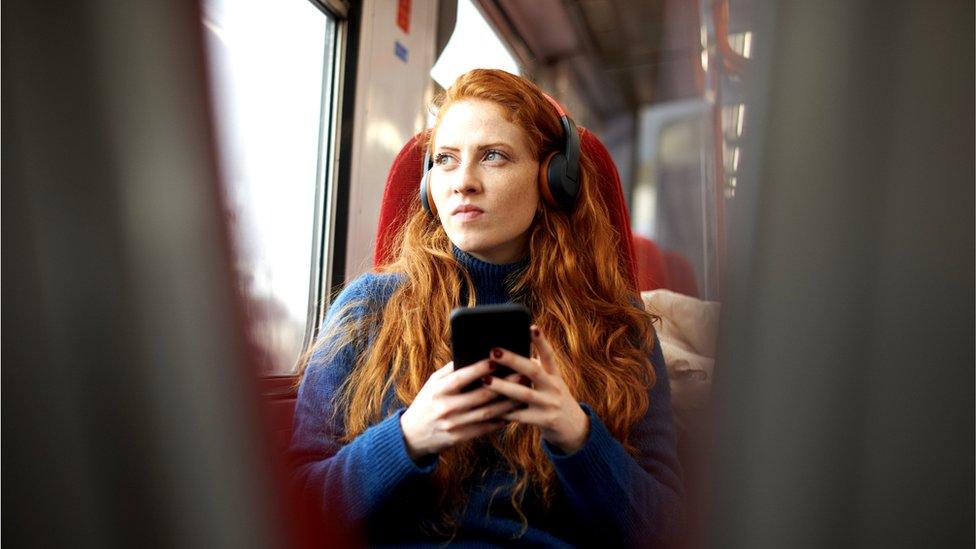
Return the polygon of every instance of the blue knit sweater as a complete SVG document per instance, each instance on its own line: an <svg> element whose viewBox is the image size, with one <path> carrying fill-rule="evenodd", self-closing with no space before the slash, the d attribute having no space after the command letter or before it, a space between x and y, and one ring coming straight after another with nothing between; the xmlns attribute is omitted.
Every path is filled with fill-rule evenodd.
<svg viewBox="0 0 976 549"><path fill-rule="evenodd" d="M629 455L588 405L580 404L590 417L589 438L578 451L566 456L542 442L558 478L555 501L547 508L529 489L522 504L529 528L520 535L523 525L507 498L514 479L501 462L464 483L469 498L452 545L468 547L516 546L658 546L673 536L679 525L682 492L666 371L660 345L656 341L651 358L658 381L650 391L650 407L646 415L633 426L631 440L638 452ZM305 492L321 503L323 512L362 527L369 545L432 546L443 544L447 539L433 537L422 525L440 517L431 476L437 465L436 456L416 463L408 456L399 418L406 407L391 394L386 401L384 418L346 445L339 442L343 428L342 412L334 409L334 398L356 360L352 344L327 361L324 349L312 357L299 390L290 452L297 465L297 480ZM402 279L401 275L367 273L350 283L331 306L327 322L335 321L335 311L354 302L353 321L368 308L381 309ZM505 278L525 264L492 265L455 249L455 254L472 276L479 305L509 301Z"/></svg>

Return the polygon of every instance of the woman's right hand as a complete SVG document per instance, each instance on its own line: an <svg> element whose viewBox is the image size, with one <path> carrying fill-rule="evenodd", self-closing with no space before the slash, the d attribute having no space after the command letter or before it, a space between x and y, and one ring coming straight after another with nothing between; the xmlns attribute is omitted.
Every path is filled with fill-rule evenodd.
<svg viewBox="0 0 976 549"><path fill-rule="evenodd" d="M415 461L426 455L435 454L458 443L469 440L501 428L506 422L499 417L515 409L519 404L508 399L488 404L499 395L485 387L462 393L462 389L480 378L488 385L491 381L491 373L496 367L488 358L455 371L452 361L433 373L401 417L401 425L409 456Z"/></svg>

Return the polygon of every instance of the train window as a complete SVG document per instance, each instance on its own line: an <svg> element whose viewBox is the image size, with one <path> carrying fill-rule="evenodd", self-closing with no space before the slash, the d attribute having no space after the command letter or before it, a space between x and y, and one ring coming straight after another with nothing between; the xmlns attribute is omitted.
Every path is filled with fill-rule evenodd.
<svg viewBox="0 0 976 549"><path fill-rule="evenodd" d="M679 31L676 36L690 36L697 41L693 71L688 71L679 63L662 65L660 82L690 82L665 100L657 100L641 108L637 134L636 176L634 181L632 218L639 258L651 275L641 289L663 288L710 300L722 300L721 284L727 236L733 228L726 210L734 207L743 168L749 161L748 151L744 150L744 135L749 131L744 76L754 47L749 3L720 0L704 4L698 14L680 20L685 27L696 21L697 35Z"/></svg>
<svg viewBox="0 0 976 549"><path fill-rule="evenodd" d="M235 265L253 331L252 338L260 352L268 373L285 374L291 372L302 349L314 328L319 238L329 238L319 232L325 172L330 113L336 22L333 17L308 0L252 1L204 0L202 9L218 152L226 194L227 216L236 253Z"/></svg>
<svg viewBox="0 0 976 549"><path fill-rule="evenodd" d="M444 50L430 72L431 77L443 88L448 88L458 76L474 68L498 68L517 75L521 74L518 63L488 22L471 0L457 0L457 17L454 31Z"/></svg>
<svg viewBox="0 0 976 549"><path fill-rule="evenodd" d="M640 288L644 290L660 287L699 297L715 299L715 268L712 197L714 184L708 176L705 152L707 145L708 105L699 99L692 99L655 104L641 109L638 128L637 177L634 184L632 228L636 234L653 242L662 255L661 266L652 267L654 287ZM683 285L668 278L669 257L677 257L690 268Z"/></svg>

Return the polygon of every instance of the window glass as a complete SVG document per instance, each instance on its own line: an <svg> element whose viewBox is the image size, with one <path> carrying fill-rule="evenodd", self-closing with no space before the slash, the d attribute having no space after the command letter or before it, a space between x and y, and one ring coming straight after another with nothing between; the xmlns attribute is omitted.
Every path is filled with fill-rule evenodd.
<svg viewBox="0 0 976 549"><path fill-rule="evenodd" d="M471 0L458 0L456 25L453 33L444 50L430 72L431 77L443 88L449 88L457 77L473 68L492 68L504 70L513 74L520 75L520 70L516 60Z"/></svg>
<svg viewBox="0 0 976 549"><path fill-rule="evenodd" d="M204 0L203 17L219 158L226 193L227 215L236 252L235 265L246 302L254 339L269 373L290 373L313 326L306 326L315 300L314 270L317 199L321 186L327 124L335 21L308 0Z"/></svg>
<svg viewBox="0 0 976 549"><path fill-rule="evenodd" d="M641 290L661 288L709 300L721 300L727 236L733 230L730 212L735 208L737 196L742 194L741 175L750 162L750 151L744 147L751 111L746 101L746 70L752 58L755 38L750 26L751 6L749 0L703 2L694 16L677 16L667 20L662 40L665 45L671 39L694 45L671 62L659 64L659 82L685 82L675 88L694 92L657 98L641 108L636 135L637 148L632 220L638 264L649 276L640 278ZM693 73L686 70L688 64L694 68Z"/></svg>
<svg viewBox="0 0 976 549"><path fill-rule="evenodd" d="M650 273L650 278L641 278L641 291L662 288L700 298L715 299L713 183L707 171L705 151L708 146L708 104L698 99L657 103L643 109L640 114L638 132L637 178L635 182L632 222L639 264Z"/></svg>

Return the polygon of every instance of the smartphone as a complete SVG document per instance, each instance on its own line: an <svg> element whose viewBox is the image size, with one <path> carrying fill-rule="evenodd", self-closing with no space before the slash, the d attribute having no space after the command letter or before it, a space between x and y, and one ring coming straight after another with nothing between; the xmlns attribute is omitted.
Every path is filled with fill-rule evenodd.
<svg viewBox="0 0 976 549"><path fill-rule="evenodd" d="M522 305L511 304L487 305L454 309L450 315L452 352L455 370L488 358L492 348L498 347L528 357L530 353L530 311ZM509 368L499 365L492 375L499 377L504 377L514 372ZM479 381L464 389L468 390L481 386Z"/></svg>

